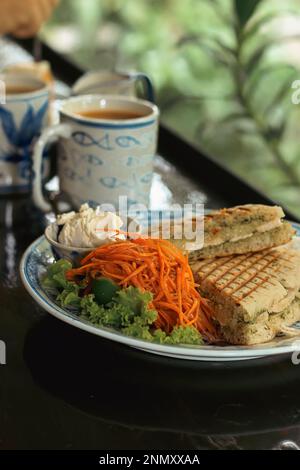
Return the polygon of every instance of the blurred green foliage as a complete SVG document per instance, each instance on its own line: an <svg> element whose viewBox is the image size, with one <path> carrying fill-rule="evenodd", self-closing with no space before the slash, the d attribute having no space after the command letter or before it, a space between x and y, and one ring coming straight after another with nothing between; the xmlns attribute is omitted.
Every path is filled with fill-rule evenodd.
<svg viewBox="0 0 300 470"><path fill-rule="evenodd" d="M300 2L295 0L199 0L63 0L50 23L45 27L42 34L53 46L67 54L87 68L139 69L149 74L154 81L164 123L174 129L190 141L276 200L283 204L300 217L300 134L298 130L300 119L300 109L291 103L291 85L294 79L300 78Z"/></svg>

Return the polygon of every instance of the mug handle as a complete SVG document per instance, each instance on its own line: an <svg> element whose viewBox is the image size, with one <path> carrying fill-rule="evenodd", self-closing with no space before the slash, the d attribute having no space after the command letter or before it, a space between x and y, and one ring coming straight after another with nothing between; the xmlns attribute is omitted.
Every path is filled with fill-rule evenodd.
<svg viewBox="0 0 300 470"><path fill-rule="evenodd" d="M67 124L58 124L58 125L46 128L42 133L34 147L33 156L33 190L32 194L33 198L33 201L37 208L38 208L44 212L48 212L52 209L51 204L45 199L43 195L42 184L42 159L45 147L50 143L54 143L59 137L66 138L70 138L72 131L71 126Z"/></svg>
<svg viewBox="0 0 300 470"><path fill-rule="evenodd" d="M138 82L139 81L142 83L146 99L151 102L155 103L154 88L151 79L146 74L138 72L139 73L132 73L131 76L133 78Z"/></svg>

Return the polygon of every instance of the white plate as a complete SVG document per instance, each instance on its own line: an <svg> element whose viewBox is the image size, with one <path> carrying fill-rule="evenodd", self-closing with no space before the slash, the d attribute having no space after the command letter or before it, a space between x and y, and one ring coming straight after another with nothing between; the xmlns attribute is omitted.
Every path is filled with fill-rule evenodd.
<svg viewBox="0 0 300 470"><path fill-rule="evenodd" d="M157 344L129 337L117 332L113 329L96 327L88 322L77 317L75 313L59 306L54 299L45 291L41 285L41 279L46 270L48 264L53 262L53 258L50 246L44 236L42 236L30 245L23 255L20 266L20 274L25 287L29 293L38 304L53 316L73 326L88 332L132 347L147 352L159 355L182 359L202 361L232 361L252 359L263 357L292 353L295 349L299 350L299 343L295 345L295 338L279 337L271 342L253 346L215 346L211 345L201 346L188 346L182 345L174 346ZM297 231L297 235L300 236L300 225L293 224ZM297 238L295 246L299 250Z"/></svg>

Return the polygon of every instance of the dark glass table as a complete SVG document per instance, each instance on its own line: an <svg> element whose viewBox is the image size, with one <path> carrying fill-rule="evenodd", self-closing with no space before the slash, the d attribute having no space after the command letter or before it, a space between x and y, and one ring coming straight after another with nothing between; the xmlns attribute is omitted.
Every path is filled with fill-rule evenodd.
<svg viewBox="0 0 300 470"><path fill-rule="evenodd" d="M200 449L205 448L222 449L275 448L288 439L300 445L300 369L291 363L290 357L246 361L235 363L206 363L168 359L133 350L78 330L51 317L38 307L22 287L18 273L18 266L21 254L30 242L42 233L45 222L44 217L34 209L29 199L23 198L0 199L0 258L1 266L0 289L1 297L0 320L0 339L6 342L7 364L0 366L0 449Z"/></svg>
<svg viewBox="0 0 300 470"><path fill-rule="evenodd" d="M0 449L172 449L252 449L295 448L300 444L300 368L292 364L290 356L233 363L205 363L164 358L137 351L78 330L48 315L34 303L21 284L18 272L20 257L27 246L44 231L46 217L35 209L29 197L0 197L0 339L6 342L7 365L0 365ZM197 184L164 158L158 157L156 161L152 207L166 206L174 201L182 203L200 201L211 207L224 206L232 202L216 185L213 190L205 175L199 176ZM237 193L237 202L244 203L246 198Z"/></svg>

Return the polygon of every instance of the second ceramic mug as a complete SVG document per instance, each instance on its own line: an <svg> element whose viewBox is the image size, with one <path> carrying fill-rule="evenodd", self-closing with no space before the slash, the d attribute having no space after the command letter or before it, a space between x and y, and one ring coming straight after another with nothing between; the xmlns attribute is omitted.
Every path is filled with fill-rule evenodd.
<svg viewBox="0 0 300 470"><path fill-rule="evenodd" d="M33 183L33 198L37 207L44 211L51 211L51 205L43 196L41 176L41 165L43 151L48 142L55 138L59 139L58 169L61 192L67 195L74 208L78 208L84 201L94 205L106 203L118 206L119 196L126 196L128 200L128 205L136 203L148 204L153 170L153 158L156 152L158 127L159 109L152 103L132 97L93 95L86 95L67 99L63 102L60 111L60 125L50 127L43 132L36 145L33 157L34 178ZM117 112L128 113L128 118L106 117L102 110L108 111L112 114ZM99 116L94 117L97 112Z"/></svg>
<svg viewBox="0 0 300 470"><path fill-rule="evenodd" d="M154 102L154 92L152 83L150 79L146 74L139 72L124 72L99 70L100 71L90 71L83 75L72 87L72 94L77 96L87 94L107 94L111 95L113 94L131 96L136 96L137 84L141 83L143 87L143 97L149 101Z"/></svg>
<svg viewBox="0 0 300 470"><path fill-rule="evenodd" d="M48 87L44 82L40 80L22 73L12 72L12 73L0 73L0 96L3 90L3 94L0 105L0 194L25 193L31 191L32 175L32 153L34 144L43 129L49 124L48 120L49 102L49 91ZM43 177L48 178L50 171L50 162L47 153L44 151L43 166Z"/></svg>

